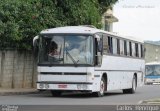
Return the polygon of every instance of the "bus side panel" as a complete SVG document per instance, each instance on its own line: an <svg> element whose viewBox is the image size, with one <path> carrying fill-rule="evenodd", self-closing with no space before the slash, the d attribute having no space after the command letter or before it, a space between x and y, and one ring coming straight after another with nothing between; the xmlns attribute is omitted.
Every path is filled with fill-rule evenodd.
<svg viewBox="0 0 160 111"><path fill-rule="evenodd" d="M137 87L140 86L142 86L144 84L143 80L144 82L144 77L143 72L138 72L137 75Z"/></svg>
<svg viewBox="0 0 160 111"><path fill-rule="evenodd" d="M134 74L132 72L128 73L130 72L118 72L115 71L111 72L107 72L108 78L107 90L109 91L110 90L124 89L131 88L132 84L131 85L132 78L133 77L129 76Z"/></svg>
<svg viewBox="0 0 160 111"><path fill-rule="evenodd" d="M110 90L123 89L127 89L132 87L132 81L134 74L137 74L137 85L140 86L143 82L143 77L142 73L144 72L144 66L145 68L144 60L142 59L126 57L115 56L109 55L104 55L102 60L102 64L101 67L95 67L95 70L99 71L103 71L103 73L107 73L108 81L107 86L108 88L106 89Z"/></svg>
<svg viewBox="0 0 160 111"><path fill-rule="evenodd" d="M102 72L100 71L94 71L94 75L93 73L94 77L93 84L93 88L92 92L96 92L100 90L100 83L102 75Z"/></svg>

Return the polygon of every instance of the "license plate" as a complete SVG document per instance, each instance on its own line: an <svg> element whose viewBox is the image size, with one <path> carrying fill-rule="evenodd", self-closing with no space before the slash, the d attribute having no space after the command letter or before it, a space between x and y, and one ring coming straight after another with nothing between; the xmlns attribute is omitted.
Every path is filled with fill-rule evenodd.
<svg viewBox="0 0 160 111"><path fill-rule="evenodd" d="M60 84L59 83L58 88L67 88L67 85L65 84Z"/></svg>

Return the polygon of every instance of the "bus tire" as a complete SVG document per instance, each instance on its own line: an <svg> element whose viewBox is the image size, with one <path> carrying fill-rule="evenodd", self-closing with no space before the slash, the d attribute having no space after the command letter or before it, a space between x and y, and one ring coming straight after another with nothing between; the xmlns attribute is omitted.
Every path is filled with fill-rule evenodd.
<svg viewBox="0 0 160 111"><path fill-rule="evenodd" d="M53 97L57 97L61 96L62 92L61 91L51 90L51 93Z"/></svg>
<svg viewBox="0 0 160 111"><path fill-rule="evenodd" d="M137 79L136 81L136 76L134 74L132 81L132 88L128 89L123 89L123 93L126 94L132 94L136 92L137 82L136 84Z"/></svg>
<svg viewBox="0 0 160 111"><path fill-rule="evenodd" d="M93 95L96 97L100 97L104 96L105 91L106 87L106 82L104 78L103 76L100 82L100 91L96 92L93 92Z"/></svg>

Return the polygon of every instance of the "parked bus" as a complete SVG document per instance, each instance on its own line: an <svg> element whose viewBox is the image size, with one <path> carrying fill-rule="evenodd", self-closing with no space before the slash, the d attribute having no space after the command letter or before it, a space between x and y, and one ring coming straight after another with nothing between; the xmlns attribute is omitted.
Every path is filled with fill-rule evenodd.
<svg viewBox="0 0 160 111"><path fill-rule="evenodd" d="M144 44L142 40L135 39L135 38L119 36L119 35L101 30L85 26L67 26L65 27L60 27L51 29L43 30L33 41L35 49L38 45L38 74L37 89L42 90L50 90L53 96L58 96L62 93L66 91L77 91L91 93L99 97L104 95L104 93L108 91L122 89L124 93L135 93L137 86L142 86L143 82L145 66L144 55Z"/></svg>
<svg viewBox="0 0 160 111"><path fill-rule="evenodd" d="M146 63L146 71L145 80L145 84L160 84L160 62L149 62L151 63Z"/></svg>

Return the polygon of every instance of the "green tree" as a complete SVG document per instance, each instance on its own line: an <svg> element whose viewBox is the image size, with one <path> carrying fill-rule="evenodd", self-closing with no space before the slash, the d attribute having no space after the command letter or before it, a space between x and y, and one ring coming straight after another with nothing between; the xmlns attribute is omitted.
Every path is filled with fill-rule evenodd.
<svg viewBox="0 0 160 111"><path fill-rule="evenodd" d="M1 0L0 3L0 48L12 48L21 49L19 48L26 49L31 49L32 47L32 41L33 37L37 35L41 30L48 28L52 28L60 26L71 25L93 25L99 28L101 27L101 18L102 14L106 11L108 7L115 3L118 0Z"/></svg>

